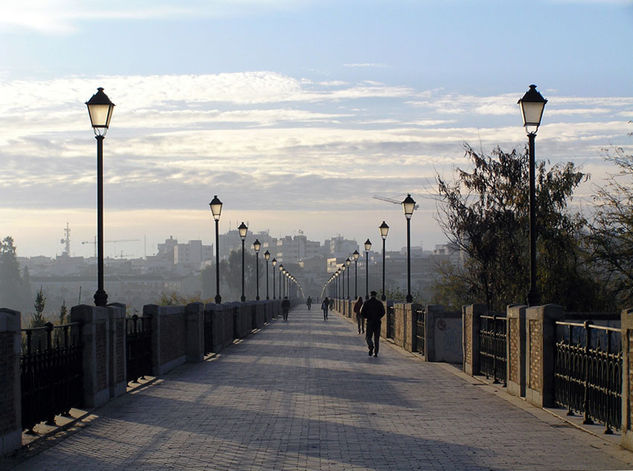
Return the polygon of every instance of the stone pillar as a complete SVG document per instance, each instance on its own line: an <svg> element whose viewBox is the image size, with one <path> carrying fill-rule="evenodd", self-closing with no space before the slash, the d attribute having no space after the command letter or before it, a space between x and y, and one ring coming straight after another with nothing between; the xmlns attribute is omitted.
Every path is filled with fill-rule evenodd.
<svg viewBox="0 0 633 471"><path fill-rule="evenodd" d="M425 360L429 362L436 361L435 352L435 325L436 317L440 317L444 311L444 307L441 305L426 305L425 312L426 317L425 320L425 345L424 352Z"/></svg>
<svg viewBox="0 0 633 471"><path fill-rule="evenodd" d="M623 357L622 380L622 423L621 430L622 436L621 441L621 445L629 450L633 450L633 361L633 309L628 309L621 312L621 338Z"/></svg>
<svg viewBox="0 0 633 471"><path fill-rule="evenodd" d="M462 334L463 356L463 371L467 374L473 376L480 373L479 356L479 342L480 316L487 312L487 306L484 304L474 304L462 307Z"/></svg>
<svg viewBox="0 0 633 471"><path fill-rule="evenodd" d="M539 407L552 407L554 403L553 381L554 361L555 321L563 319L564 315L563 309L560 305L548 304L541 306L528 307L526 311L526 400L530 403Z"/></svg>
<svg viewBox="0 0 633 471"><path fill-rule="evenodd" d="M186 362L198 362L203 360L204 356L204 304L197 302L189 304L185 307L185 320L186 326L185 330L186 334L185 348Z"/></svg>
<svg viewBox="0 0 633 471"><path fill-rule="evenodd" d="M109 317L108 321L109 325L108 331L110 356L109 360L110 366L109 382L110 396L111 398L119 396L126 393L127 387L126 340L126 326L125 322L126 310L126 305L119 303L112 303L108 305Z"/></svg>
<svg viewBox="0 0 633 471"><path fill-rule="evenodd" d="M151 341L152 353L152 368L151 366L152 375L156 377L161 375L161 344L160 340L161 336L160 327L160 319L159 312L160 306L153 304L143 306L143 316L151 318L150 325L151 323L152 337Z"/></svg>
<svg viewBox="0 0 633 471"><path fill-rule="evenodd" d="M381 327L381 332L380 334L382 338L387 339L388 321L388 306L387 301L382 301L385 312L385 316L382 318Z"/></svg>
<svg viewBox="0 0 633 471"><path fill-rule="evenodd" d="M410 304L403 304L403 315L404 329L403 348L409 352L413 352L417 351L417 316L416 311L422 307L418 304Z"/></svg>
<svg viewBox="0 0 633 471"><path fill-rule="evenodd" d="M507 322L506 341L507 351L506 355L507 361L507 369L506 373L507 383L507 393L524 398L526 394L526 314L527 306L521 305L511 305L507 307Z"/></svg>
<svg viewBox="0 0 633 471"><path fill-rule="evenodd" d="M110 398L110 358L109 319L112 312L112 308L86 305L78 305L71 308L70 318L72 322L81 322L83 385L83 406L89 408L98 407L106 403Z"/></svg>
<svg viewBox="0 0 633 471"><path fill-rule="evenodd" d="M21 385L20 366L21 344L21 318L19 312L8 309L0 308L0 435L0 456L10 453L21 446L22 429L21 422Z"/></svg>

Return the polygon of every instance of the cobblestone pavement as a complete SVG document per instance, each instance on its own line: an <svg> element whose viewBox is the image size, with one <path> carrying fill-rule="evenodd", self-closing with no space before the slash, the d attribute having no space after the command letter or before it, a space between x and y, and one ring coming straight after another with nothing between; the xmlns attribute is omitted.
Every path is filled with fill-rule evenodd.
<svg viewBox="0 0 633 471"><path fill-rule="evenodd" d="M577 429L540 409L504 399L446 365L425 363L383 341L379 358L368 357L364 341L350 322L332 314L325 323L319 310L298 309L292 312L287 323L279 320L206 362L182 366L154 383L94 410L92 419L40 453L16 465L18 470L161 470L165 469L226 470L479 470L500 469L517 470L554 469L566 470L633 469L633 454Z"/></svg>

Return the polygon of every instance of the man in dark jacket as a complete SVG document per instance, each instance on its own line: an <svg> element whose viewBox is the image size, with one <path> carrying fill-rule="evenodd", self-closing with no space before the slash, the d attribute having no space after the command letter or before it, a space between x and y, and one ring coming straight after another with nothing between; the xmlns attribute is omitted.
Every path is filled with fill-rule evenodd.
<svg viewBox="0 0 633 471"><path fill-rule="evenodd" d="M287 297L284 297L282 302L281 304L283 320L286 321L288 320L288 314L290 307L290 302Z"/></svg>
<svg viewBox="0 0 633 471"><path fill-rule="evenodd" d="M379 346L379 342L381 327L381 318L385 315L385 311L383 303L376 299L377 291L371 291L369 299L362 305L361 314L367 320L366 329L366 340L369 350L369 356L374 355L374 357L378 357Z"/></svg>

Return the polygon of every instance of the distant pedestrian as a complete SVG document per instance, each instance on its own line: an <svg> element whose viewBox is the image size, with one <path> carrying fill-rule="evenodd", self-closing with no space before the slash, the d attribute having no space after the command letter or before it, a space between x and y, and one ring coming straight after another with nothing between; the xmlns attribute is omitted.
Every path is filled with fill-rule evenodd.
<svg viewBox="0 0 633 471"><path fill-rule="evenodd" d="M284 322L288 320L288 314L290 307L290 301L289 301L287 296L285 296L281 304L283 318Z"/></svg>
<svg viewBox="0 0 633 471"><path fill-rule="evenodd" d="M377 291L371 291L370 297L363 305L361 309L361 316L367 319L366 332L366 340L369 350L369 357L373 354L374 358L378 356L381 325L381 319L385 314L384 304L376 299Z"/></svg>
<svg viewBox="0 0 633 471"><path fill-rule="evenodd" d="M311 310L312 300L310 296L309 295L306 302L308 310Z"/></svg>
<svg viewBox="0 0 633 471"><path fill-rule="evenodd" d="M357 324L358 328L358 333L360 334L365 332L364 319L361 314L361 309L363 305L363 300L362 296L359 296L359 297L355 304L353 308L353 310L356 315Z"/></svg>
<svg viewBox="0 0 633 471"><path fill-rule="evenodd" d="M330 302L330 300L326 297L325 297L321 305L321 308L323 312L323 320L326 321L328 317L328 313Z"/></svg>

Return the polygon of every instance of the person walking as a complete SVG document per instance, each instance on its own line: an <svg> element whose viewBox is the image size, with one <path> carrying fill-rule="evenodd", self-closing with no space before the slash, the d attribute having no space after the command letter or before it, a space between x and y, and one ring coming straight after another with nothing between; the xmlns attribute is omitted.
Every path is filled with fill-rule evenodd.
<svg viewBox="0 0 633 471"><path fill-rule="evenodd" d="M311 310L312 300L310 296L309 295L306 302L308 310Z"/></svg>
<svg viewBox="0 0 633 471"><path fill-rule="evenodd" d="M283 318L284 322L288 320L288 314L290 307L290 301L289 301L287 296L285 296L281 304Z"/></svg>
<svg viewBox="0 0 633 471"><path fill-rule="evenodd" d="M358 334L360 334L365 332L364 319L361 314L361 309L363 305L363 300L362 296L359 296L359 297L355 304L354 305L353 310L356 315L357 324L358 328Z"/></svg>
<svg viewBox="0 0 633 471"><path fill-rule="evenodd" d="M321 308L323 312L323 320L326 321L328 317L328 313L330 302L328 298L326 297L325 297L321 305Z"/></svg>
<svg viewBox="0 0 633 471"><path fill-rule="evenodd" d="M381 325L381 318L385 315L385 311L383 303L376 299L377 291L371 291L369 299L362 305L361 314L367 320L366 329L366 340L369 350L368 355L376 357L378 356Z"/></svg>

